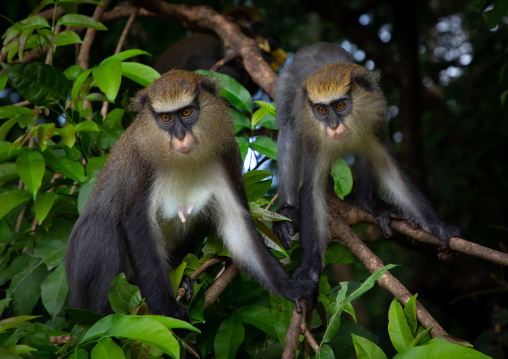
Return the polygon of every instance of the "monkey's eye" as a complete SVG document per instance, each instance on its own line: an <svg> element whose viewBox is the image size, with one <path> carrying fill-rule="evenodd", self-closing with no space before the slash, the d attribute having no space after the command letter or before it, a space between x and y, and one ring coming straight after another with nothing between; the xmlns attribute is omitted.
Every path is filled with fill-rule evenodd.
<svg viewBox="0 0 508 359"><path fill-rule="evenodd" d="M336 109L341 111L345 109L346 107L346 103L342 102L340 102L336 104L335 107Z"/></svg>
<svg viewBox="0 0 508 359"><path fill-rule="evenodd" d="M162 113L160 117L163 122L168 122L172 120L172 116L166 113L163 114Z"/></svg>
<svg viewBox="0 0 508 359"><path fill-rule="evenodd" d="M327 108L323 106L319 106L317 107L316 108L317 112L320 114L326 114L328 110L327 109Z"/></svg>
<svg viewBox="0 0 508 359"><path fill-rule="evenodd" d="M186 108L182 110L180 114L181 114L182 117L189 117L193 114L193 110L190 108Z"/></svg>

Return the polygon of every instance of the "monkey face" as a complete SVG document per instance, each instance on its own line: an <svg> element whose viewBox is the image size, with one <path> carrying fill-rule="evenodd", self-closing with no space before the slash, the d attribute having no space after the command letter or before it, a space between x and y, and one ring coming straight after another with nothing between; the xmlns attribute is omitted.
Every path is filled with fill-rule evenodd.
<svg viewBox="0 0 508 359"><path fill-rule="evenodd" d="M323 103L311 104L311 108L314 115L317 120L325 124L327 133L333 140L341 141L349 134L350 130L345 124L345 117L349 115L352 111L352 100L349 94L338 98L327 103Z"/></svg>
<svg viewBox="0 0 508 359"><path fill-rule="evenodd" d="M171 138L171 147L178 152L184 154L189 154L196 147L198 143L193 133L193 127L199 116L199 107L197 103L194 102L180 109L174 111L157 113L155 115L158 125L169 133Z"/></svg>

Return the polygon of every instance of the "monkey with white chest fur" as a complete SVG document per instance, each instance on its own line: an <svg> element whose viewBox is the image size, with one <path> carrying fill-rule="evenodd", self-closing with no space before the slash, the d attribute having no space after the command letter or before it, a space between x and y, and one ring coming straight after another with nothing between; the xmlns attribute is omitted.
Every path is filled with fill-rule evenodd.
<svg viewBox="0 0 508 359"><path fill-rule="evenodd" d="M385 236L391 236L390 218L400 218L437 236L447 248L449 238L460 235L458 229L441 221L428 201L402 170L392 154L388 133L387 106L382 92L378 85L379 75L353 63L351 56L337 44L319 43L302 49L295 54L293 62L279 78L275 95L277 107L277 122L280 129L278 141L279 185L279 212L293 221L274 222L274 231L286 248L292 247L291 237L300 230L301 252L301 266L293 273L293 278L311 280L317 285L322 267L327 235L328 216L325 195L331 166L341 155L352 154L356 156L356 170L358 174L356 204L370 212L378 222ZM380 200L379 190L383 193L389 202Z"/></svg>
<svg viewBox="0 0 508 359"><path fill-rule="evenodd" d="M281 264L265 246L251 219L242 181L242 164L237 144L233 136L232 123L225 100L219 97L215 82L211 78L187 71L172 70L138 93L135 103L139 115L114 146L103 168L87 203L71 234L65 260L71 306L107 314L112 312L108 299L108 292L114 278L122 272L126 273L128 280L137 284L152 313L189 320L187 309L176 301L169 278L170 270L177 267L196 239L202 239L212 226L216 227L234 261L270 291L297 303L301 299L311 295L313 284L309 281L292 280Z"/></svg>

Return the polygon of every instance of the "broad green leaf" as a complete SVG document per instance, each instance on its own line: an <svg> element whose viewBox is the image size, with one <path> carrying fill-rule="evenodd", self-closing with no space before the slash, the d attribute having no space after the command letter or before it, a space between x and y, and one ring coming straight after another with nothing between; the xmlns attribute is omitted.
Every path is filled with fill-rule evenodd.
<svg viewBox="0 0 508 359"><path fill-rule="evenodd" d="M133 49L131 50L127 50L111 56L108 58L114 58L119 60L123 62L127 59L137 56L141 55L145 55L152 56L148 52L141 50L137 49Z"/></svg>
<svg viewBox="0 0 508 359"><path fill-rule="evenodd" d="M2 348L8 349L11 353L18 355L25 354L33 351L37 351L38 350L27 345L19 344L18 345L14 344L8 344L10 345L6 345ZM0 355L3 359L7 359L5 357ZM21 358L23 357L19 357L17 358Z"/></svg>
<svg viewBox="0 0 508 359"><path fill-rule="evenodd" d="M4 124L0 125L0 141L5 141L6 137L11 129L17 121L17 118L15 117L13 118L11 118L3 123Z"/></svg>
<svg viewBox="0 0 508 359"><path fill-rule="evenodd" d="M21 323L40 317L41 316L19 316L15 317L11 317L3 320L0 320L0 333L2 333L11 328Z"/></svg>
<svg viewBox="0 0 508 359"><path fill-rule="evenodd" d="M68 123L63 128L59 128L55 129L55 132L62 137L62 141L64 142L67 147L73 147L76 139L75 134L76 131L74 126L72 124Z"/></svg>
<svg viewBox="0 0 508 359"><path fill-rule="evenodd" d="M92 28L96 30L107 30L106 26L90 17L84 15L76 14L68 14L63 16L57 21L57 25L72 26L88 28Z"/></svg>
<svg viewBox="0 0 508 359"><path fill-rule="evenodd" d="M15 87L20 95L27 100L36 105L45 105L49 102L56 100L66 99L70 91L70 86L66 77L55 67L37 62L25 65L21 64L2 64L9 79L10 84Z"/></svg>
<svg viewBox="0 0 508 359"><path fill-rule="evenodd" d="M41 325L37 323L33 326L34 329L28 333L26 343L31 347L38 349L34 356L38 359L56 359L57 357L56 353L58 349L54 344L50 344L50 336L48 330Z"/></svg>
<svg viewBox="0 0 508 359"><path fill-rule="evenodd" d="M31 265L19 274L14 276L7 291L7 295L13 298L10 308L15 315L22 315L25 313L31 313L34 307L38 301L41 295L40 286L42 282L46 277L48 273L46 269L43 265L44 261L40 261L31 266Z"/></svg>
<svg viewBox="0 0 508 359"><path fill-rule="evenodd" d="M72 351L72 352L68 357L68 359L88 359L89 357L87 351L86 351L83 349L76 349Z"/></svg>
<svg viewBox="0 0 508 359"><path fill-rule="evenodd" d="M47 149L43 154L46 161L47 165L57 172L62 174L67 177L79 182L83 182L85 179L83 166L80 162L74 161L65 155L56 156L51 149Z"/></svg>
<svg viewBox="0 0 508 359"><path fill-rule="evenodd" d="M32 34L33 30L33 28L28 28L30 29L23 30L20 35L18 39L18 55L20 59L21 60L22 60L23 54L25 47L26 43L28 39Z"/></svg>
<svg viewBox="0 0 508 359"><path fill-rule="evenodd" d="M258 125L271 129L278 129L275 119L276 111L275 107L273 103L269 103L262 101L253 101L261 107L253 114L252 119L252 128Z"/></svg>
<svg viewBox="0 0 508 359"><path fill-rule="evenodd" d="M4 163L0 164L0 185L4 184L6 182L19 178L18 171L17 173L16 167L16 163L12 162L6 162L8 163Z"/></svg>
<svg viewBox="0 0 508 359"><path fill-rule="evenodd" d="M0 219L2 218L13 209L19 205L27 201L32 197L29 191L25 190L14 190L0 194L0 203L3 203L0 207Z"/></svg>
<svg viewBox="0 0 508 359"><path fill-rule="evenodd" d="M255 127L262 118L269 114L270 114L270 109L269 109L265 107L261 107L253 113L251 123L251 128L255 128Z"/></svg>
<svg viewBox="0 0 508 359"><path fill-rule="evenodd" d="M48 214L55 201L55 192L50 192L46 193L42 192L37 194L37 198L35 200L35 214L40 223L42 223Z"/></svg>
<svg viewBox="0 0 508 359"><path fill-rule="evenodd" d="M273 232L273 231L257 218L253 217L252 219L256 228L262 236L266 245L270 248L276 249L278 251L283 253L285 257L289 257L288 252L284 248L279 239Z"/></svg>
<svg viewBox="0 0 508 359"><path fill-rule="evenodd" d="M387 359L387 357L381 349L376 344L369 340L360 336L356 335L352 332L352 338L356 353L358 359Z"/></svg>
<svg viewBox="0 0 508 359"><path fill-rule="evenodd" d="M122 75L136 82L145 87L149 86L152 82L154 80L160 77L159 73L151 67L140 63L128 62L122 62L121 67Z"/></svg>
<svg viewBox="0 0 508 359"><path fill-rule="evenodd" d="M126 358L121 348L110 338L101 338L92 349L91 356L92 359L108 359L112 358L119 359Z"/></svg>
<svg viewBox="0 0 508 359"><path fill-rule="evenodd" d="M325 253L324 262L324 266L325 266L331 263L341 263L345 264L350 263L358 263L360 262L356 256L354 256L346 246L336 242L331 242L328 246Z"/></svg>
<svg viewBox="0 0 508 359"><path fill-rule="evenodd" d="M173 269L170 273L170 280L171 282L174 295L176 296L187 264L183 261L177 268Z"/></svg>
<svg viewBox="0 0 508 359"><path fill-rule="evenodd" d="M0 119L12 118L13 117L19 115L30 115L32 114L32 110L26 107L13 105L6 105L8 106L4 106L0 107ZM5 77L7 79L6 75L0 75Z"/></svg>
<svg viewBox="0 0 508 359"><path fill-rule="evenodd" d="M414 339L413 335L405 317L404 312L401 305L395 297L390 306L388 317L389 319L388 328L390 339L394 347L399 353L411 347L411 344Z"/></svg>
<svg viewBox="0 0 508 359"><path fill-rule="evenodd" d="M415 294L414 296L409 299L404 308L404 313L405 317L413 335L414 337L416 334L417 329L418 321L417 323L416 308L416 299L418 295L419 294Z"/></svg>
<svg viewBox="0 0 508 359"><path fill-rule="evenodd" d="M267 177L272 176L272 172L261 170L254 170L246 173L243 177L245 191L249 202L253 201L264 196L271 186L272 180L268 180L262 181Z"/></svg>
<svg viewBox="0 0 508 359"><path fill-rule="evenodd" d="M72 88L71 94L72 100L76 101L80 99L80 95L82 95L81 90L85 82L88 78L91 72L92 72L92 68L81 73L75 82Z"/></svg>
<svg viewBox="0 0 508 359"><path fill-rule="evenodd" d="M50 28L50 26L48 22L44 17L37 15L33 16L30 16L23 20L18 23L20 24L22 30L42 28Z"/></svg>
<svg viewBox="0 0 508 359"><path fill-rule="evenodd" d="M31 193L34 200L35 200L37 192L41 186L42 180L45 170L45 164L43 156L37 151L23 151L18 157L16 163L16 167L19 175L23 182Z"/></svg>
<svg viewBox="0 0 508 359"><path fill-rule="evenodd" d="M104 93L110 102L114 102L121 84L122 64L120 60L113 58L108 58L99 65L93 68L92 71L93 77L97 85Z"/></svg>
<svg viewBox="0 0 508 359"><path fill-rule="evenodd" d="M321 344L322 345L331 341L337 332L340 327L341 321L341 314L345 305L350 301L346 301L346 296L348 289L349 282L341 282L341 288L337 296L336 304L331 307L332 316L329 321L328 327L327 327L323 338Z"/></svg>
<svg viewBox="0 0 508 359"><path fill-rule="evenodd" d="M6 74L0 74L0 92L4 89L7 83L8 78Z"/></svg>
<svg viewBox="0 0 508 359"><path fill-rule="evenodd" d="M87 100L101 102L107 102L109 101L107 97L103 94L98 92L96 93L90 93L84 98ZM87 122L91 122L93 121L89 121Z"/></svg>
<svg viewBox="0 0 508 359"><path fill-rule="evenodd" d="M229 108L228 111L230 115L233 120L234 126L234 131L235 135L237 133L244 128L250 128L250 122L246 115L240 111L234 108Z"/></svg>
<svg viewBox="0 0 508 359"><path fill-rule="evenodd" d="M127 338L133 340L137 340L149 345L153 346L167 354L173 358L179 358L180 349L177 340L166 326L160 323L165 319L176 320L171 318L152 316L137 316L131 315L127 316L114 314L100 320L89 329L81 341L83 343L102 336L107 337Z"/></svg>
<svg viewBox="0 0 508 359"><path fill-rule="evenodd" d="M55 131L55 124L53 123L49 123L38 126L37 133L38 144L42 151L46 151L48 141L51 139Z"/></svg>
<svg viewBox="0 0 508 359"><path fill-rule="evenodd" d="M19 356L6 349L2 348L0 348L0 357L3 359L21 359L23 358Z"/></svg>
<svg viewBox="0 0 508 359"><path fill-rule="evenodd" d="M250 148L272 159L277 160L277 143L268 137L263 136L259 136L254 139L254 141L250 143Z"/></svg>
<svg viewBox="0 0 508 359"><path fill-rule="evenodd" d="M83 72L83 69L78 65L70 65L63 73L69 81L76 81Z"/></svg>
<svg viewBox="0 0 508 359"><path fill-rule="evenodd" d="M249 203L250 212L251 212L252 216L260 220L269 221L279 221L288 220L287 218L275 212L273 212L262 207L261 207L253 202Z"/></svg>
<svg viewBox="0 0 508 359"><path fill-rule="evenodd" d="M82 43L82 41L80 37L73 31L62 31L56 35L56 45L59 46L64 46L78 43Z"/></svg>
<svg viewBox="0 0 508 359"><path fill-rule="evenodd" d="M215 337L214 344L215 357L218 359L235 359L237 351L243 341L245 332L240 316L233 312L233 315L228 318L223 320Z"/></svg>
<svg viewBox="0 0 508 359"><path fill-rule="evenodd" d="M315 357L315 359L336 359L336 357L334 353L332 348L328 345L324 344L326 345L321 346L319 350L319 351Z"/></svg>
<svg viewBox="0 0 508 359"><path fill-rule="evenodd" d="M205 70L197 70L196 72L200 74L217 78L219 82L219 86L221 89L220 94L228 100L231 104L233 106L239 109L252 113L252 104L253 106L252 98L249 92L240 84L234 79L228 75L212 72Z"/></svg>
<svg viewBox="0 0 508 359"><path fill-rule="evenodd" d="M65 271L65 265L62 263L53 270L41 284L41 297L43 305L51 316L55 318L62 309L68 293L68 286Z"/></svg>
<svg viewBox="0 0 508 359"><path fill-rule="evenodd" d="M434 339L424 345L409 348L394 356L393 359L492 359L492 358L473 349L457 344L441 341L435 341Z"/></svg>
<svg viewBox="0 0 508 359"><path fill-rule="evenodd" d="M273 294L270 294L271 310L274 326L275 331L280 342L284 347L285 343L285 337L289 328L290 323L292 316L292 312L295 304L285 299L277 296Z"/></svg>
<svg viewBox="0 0 508 359"><path fill-rule="evenodd" d="M141 301L141 296L138 288L135 286L127 282L126 278L124 273L120 273L114 280L109 290L109 300L112 308L115 313L120 314L130 314L133 308L131 308L129 304L133 296L136 296L138 298L137 302Z"/></svg>
<svg viewBox="0 0 508 359"><path fill-rule="evenodd" d="M272 113L268 113L260 119L257 125L265 128L274 130L278 130L278 126L276 122L276 116L271 114Z"/></svg>
<svg viewBox="0 0 508 359"><path fill-rule="evenodd" d="M249 143L247 139L243 137L241 137L235 136L235 139L239 147L240 152L242 160L242 162L244 162L249 150Z"/></svg>
<svg viewBox="0 0 508 359"><path fill-rule="evenodd" d="M95 171L93 172L91 176L92 176L86 183L82 185L79 191L77 205L78 212L81 214L86 204L95 184L99 172L95 173Z"/></svg>
<svg viewBox="0 0 508 359"><path fill-rule="evenodd" d="M54 33L51 30L47 29L38 29L37 32L46 42L50 47L52 52L54 52L57 46L57 40Z"/></svg>
<svg viewBox="0 0 508 359"><path fill-rule="evenodd" d="M270 309L260 306L246 306L239 309L235 311L240 317L243 322L253 325L262 330L266 333L273 337L277 337L274 327L273 322L273 318Z"/></svg>
<svg viewBox="0 0 508 359"><path fill-rule="evenodd" d="M345 161L341 158L336 161L332 167L331 172L332 177L334 181L334 189L337 195L342 199L351 192L353 185L353 180L351 171L349 167Z"/></svg>
<svg viewBox="0 0 508 359"><path fill-rule="evenodd" d="M83 121L75 126L75 130L76 132L83 131L91 131L96 132L100 131L97 124L93 121Z"/></svg>
<svg viewBox="0 0 508 359"><path fill-rule="evenodd" d="M424 330L423 331L423 327L418 328L421 329L416 335L414 340L412 341L411 346L412 347L419 345L424 344L430 340L430 335L428 335L428 334L433 327L430 327Z"/></svg>

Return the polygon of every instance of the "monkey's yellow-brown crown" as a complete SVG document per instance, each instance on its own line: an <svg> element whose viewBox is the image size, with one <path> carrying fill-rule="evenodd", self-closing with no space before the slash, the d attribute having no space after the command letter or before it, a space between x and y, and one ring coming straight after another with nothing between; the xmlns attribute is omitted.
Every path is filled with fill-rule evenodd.
<svg viewBox="0 0 508 359"><path fill-rule="evenodd" d="M327 99L332 99L343 94L346 94L350 90L354 80L368 72L364 67L350 63L335 63L326 66L309 76L303 83L304 88L306 88L309 99L313 102L326 102Z"/></svg>

